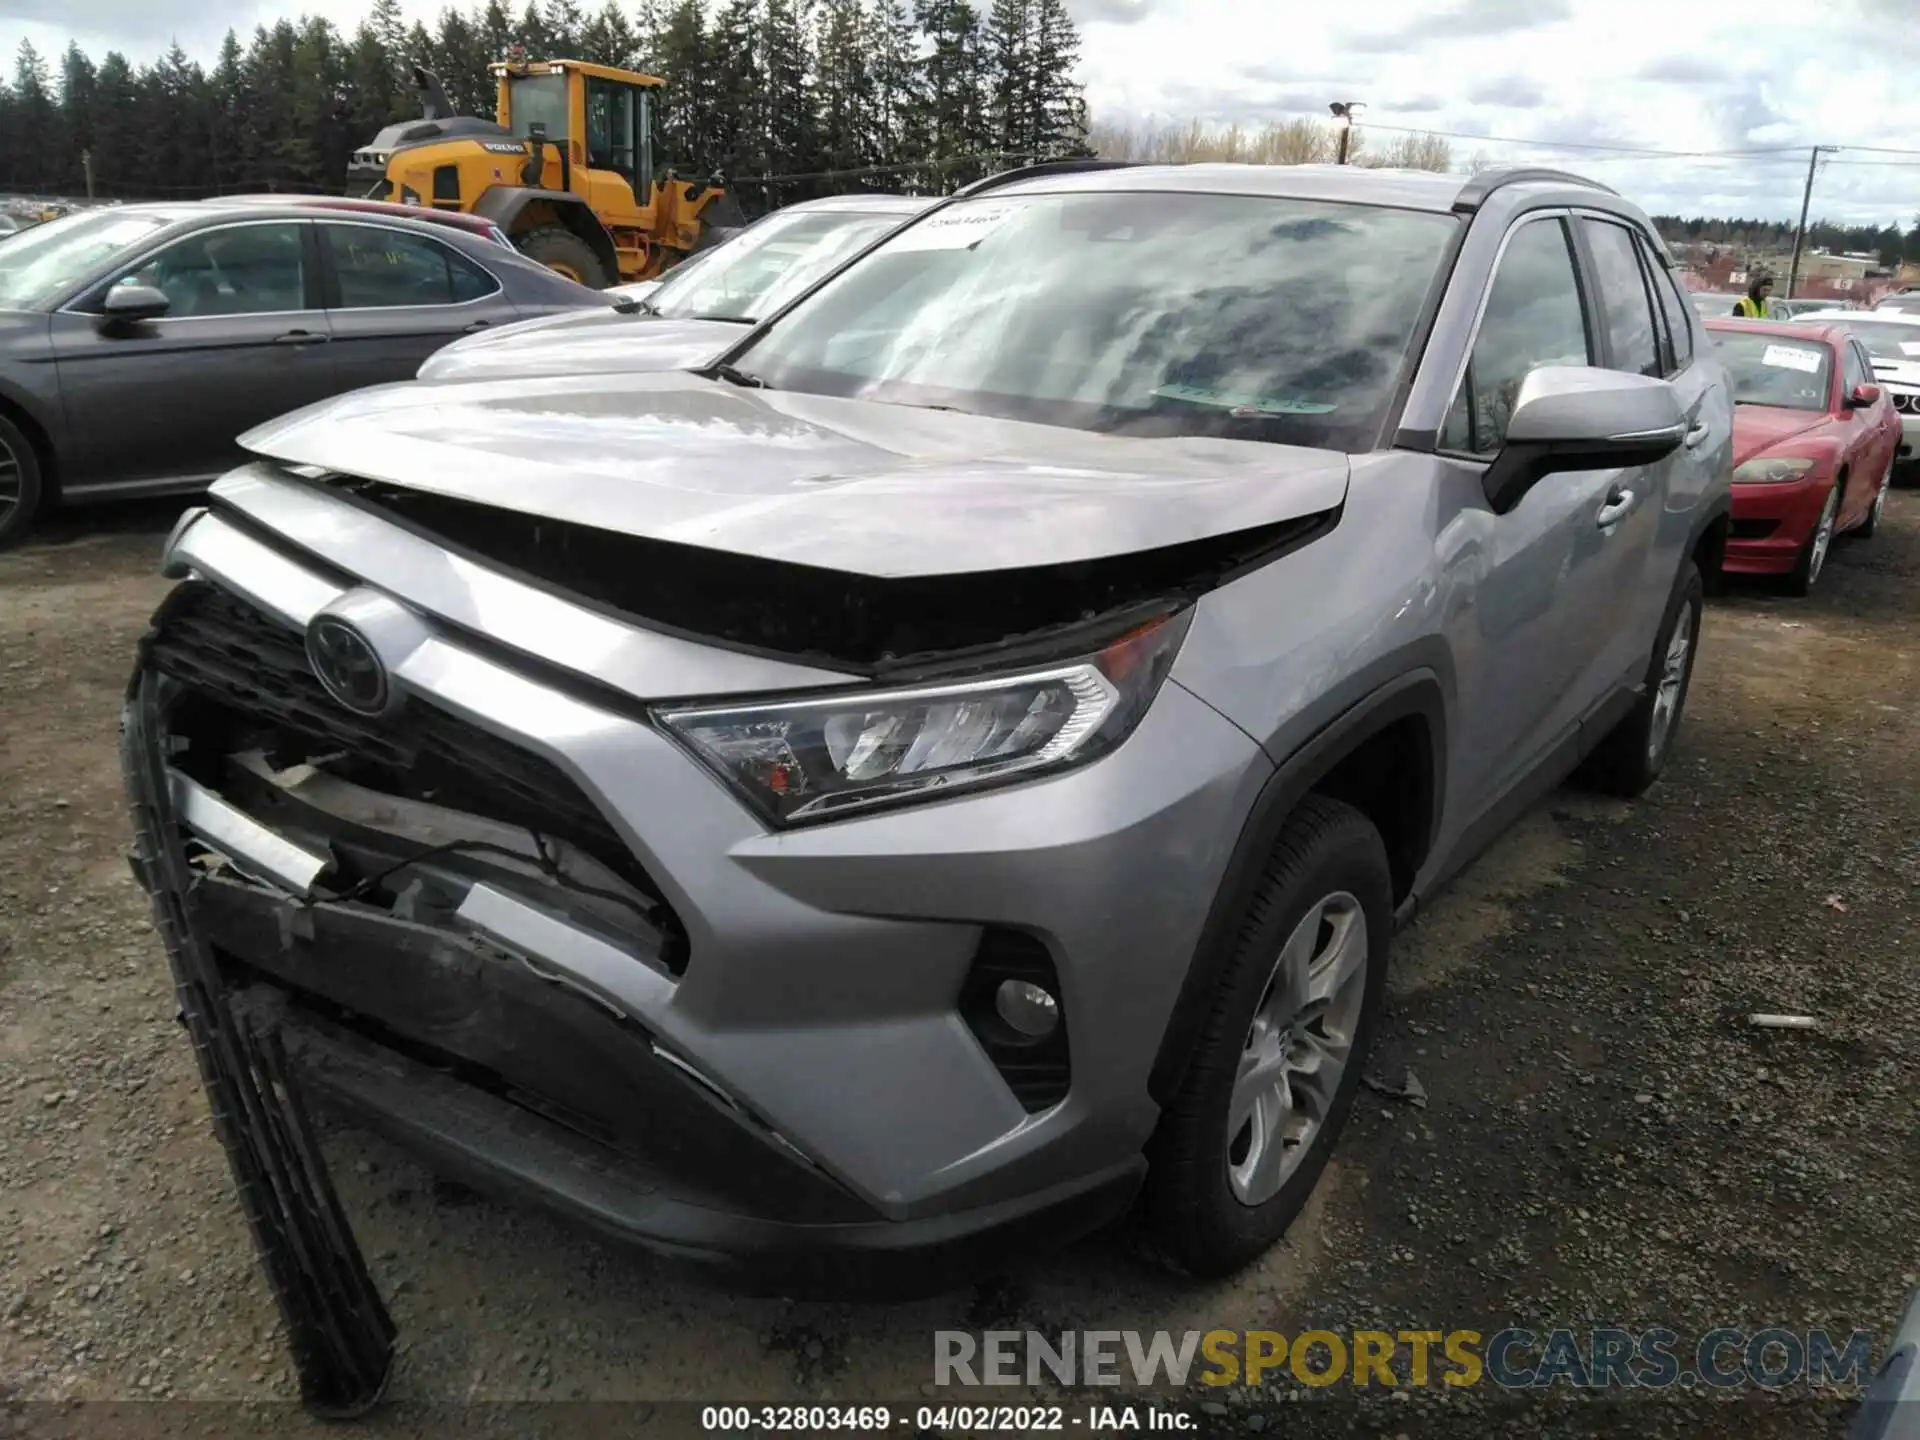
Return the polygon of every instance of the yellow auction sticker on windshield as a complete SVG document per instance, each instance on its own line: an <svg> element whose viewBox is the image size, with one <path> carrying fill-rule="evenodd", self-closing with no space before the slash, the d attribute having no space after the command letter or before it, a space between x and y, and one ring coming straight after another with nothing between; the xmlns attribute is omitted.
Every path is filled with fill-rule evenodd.
<svg viewBox="0 0 1920 1440"><path fill-rule="evenodd" d="M1160 386L1152 392L1154 396L1228 410L1239 416L1321 415L1333 413L1337 408L1336 404L1294 400L1180 384Z"/></svg>

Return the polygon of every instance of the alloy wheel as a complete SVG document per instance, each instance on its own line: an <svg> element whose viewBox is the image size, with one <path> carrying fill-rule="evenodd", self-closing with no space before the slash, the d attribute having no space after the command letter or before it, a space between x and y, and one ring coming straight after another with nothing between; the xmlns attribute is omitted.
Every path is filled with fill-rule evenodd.
<svg viewBox="0 0 1920 1440"><path fill-rule="evenodd" d="M1813 541L1809 561L1807 578L1809 585L1819 578L1833 538L1839 495L1839 490L1837 485L1830 493L1822 512Z"/></svg>
<svg viewBox="0 0 1920 1440"><path fill-rule="evenodd" d="M1656 688L1648 744L1648 759L1657 761L1667 744L1681 701L1690 665L1695 635L1696 620L1693 605L1683 602L1667 647Z"/></svg>
<svg viewBox="0 0 1920 1440"><path fill-rule="evenodd" d="M1369 961L1368 926L1360 900L1343 890L1324 897L1307 912L1285 942L1245 1038L1229 1102L1227 1160L1231 1190L1240 1203L1255 1207L1271 1199L1300 1165L1321 1132L1338 1093L1362 1013Z"/></svg>
<svg viewBox="0 0 1920 1440"><path fill-rule="evenodd" d="M4 531L15 512L24 501L24 485L17 456L4 439L0 439L0 531Z"/></svg>

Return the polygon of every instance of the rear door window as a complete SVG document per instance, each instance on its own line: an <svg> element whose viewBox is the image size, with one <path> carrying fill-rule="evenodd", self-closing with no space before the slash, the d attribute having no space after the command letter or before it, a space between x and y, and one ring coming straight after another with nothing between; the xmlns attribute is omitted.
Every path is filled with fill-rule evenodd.
<svg viewBox="0 0 1920 1440"><path fill-rule="evenodd" d="M499 288L493 277L438 241L416 233L374 225L323 225L338 288L340 309L445 306L479 298Z"/></svg>

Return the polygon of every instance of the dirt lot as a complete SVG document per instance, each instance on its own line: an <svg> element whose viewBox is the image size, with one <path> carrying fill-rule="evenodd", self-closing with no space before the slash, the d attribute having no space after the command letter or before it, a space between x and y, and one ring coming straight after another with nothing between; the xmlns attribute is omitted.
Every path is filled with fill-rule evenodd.
<svg viewBox="0 0 1920 1440"><path fill-rule="evenodd" d="M482 1433L481 1414L510 1413L517 1434L555 1407L484 1413L474 1403L565 1400L914 1399L925 1395L936 1328L1476 1328L1663 1324L1689 1338L1717 1326L1886 1330L1920 1274L1920 987L1914 926L1920 883L1920 492L1902 491L1875 541L1839 545L1820 594L1804 603L1746 586L1711 604L1687 728L1669 777L1636 808L1556 796L1479 864L1403 938L1389 1036L1430 1093L1424 1111L1366 1093L1339 1157L1296 1233L1251 1274L1217 1287L1169 1282L1106 1238L942 1300L891 1309L730 1299L545 1220L438 1185L402 1156L354 1132L330 1140L346 1202L403 1332L388 1433ZM30 1431L61 1399L285 1402L293 1385L168 993L160 951L127 870L113 735L132 642L164 587L152 567L168 515L94 517L0 561L0 1399ZM1533 1432L1841 1434L1843 1404L1623 1402L1608 1412L1548 1406L1494 1421L1481 1392L1302 1405L1298 1387L1206 1396L1216 1428L1298 1430L1309 1408L1330 1428L1383 1434ZM239 1428L306 1428L283 1404L203 1412ZM1743 1023L1749 1010L1815 1013L1817 1033L1757 1032Z"/></svg>

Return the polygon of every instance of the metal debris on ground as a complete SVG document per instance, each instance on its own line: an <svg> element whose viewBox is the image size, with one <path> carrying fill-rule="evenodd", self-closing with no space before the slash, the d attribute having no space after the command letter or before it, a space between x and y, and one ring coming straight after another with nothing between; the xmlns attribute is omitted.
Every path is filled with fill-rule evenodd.
<svg viewBox="0 0 1920 1440"><path fill-rule="evenodd" d="M1410 1067L1398 1066L1384 1072L1371 1070L1362 1074L1362 1083L1372 1090L1389 1099L1403 1100L1417 1108L1424 1109L1428 1102L1427 1092Z"/></svg>
<svg viewBox="0 0 1920 1440"><path fill-rule="evenodd" d="M1757 1028L1803 1030L1818 1029L1819 1023L1817 1017L1802 1015L1756 1013L1749 1016L1749 1024Z"/></svg>

